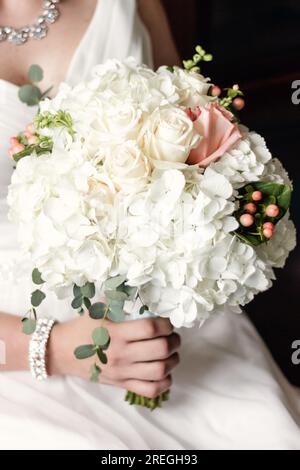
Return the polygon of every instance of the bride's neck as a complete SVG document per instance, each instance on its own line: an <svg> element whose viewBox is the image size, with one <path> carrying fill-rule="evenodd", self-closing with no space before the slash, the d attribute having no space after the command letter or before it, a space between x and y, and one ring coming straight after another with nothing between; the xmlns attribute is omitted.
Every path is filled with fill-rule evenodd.
<svg viewBox="0 0 300 470"><path fill-rule="evenodd" d="M42 0L28 0L24 1L16 0L0 0L0 25L9 25L13 26L24 25L25 23L33 21L39 14L43 8L43 4Z"/></svg>

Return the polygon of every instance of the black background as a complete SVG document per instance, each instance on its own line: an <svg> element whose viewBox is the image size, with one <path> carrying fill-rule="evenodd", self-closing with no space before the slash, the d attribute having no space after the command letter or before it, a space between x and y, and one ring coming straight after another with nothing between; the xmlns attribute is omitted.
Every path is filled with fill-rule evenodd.
<svg viewBox="0 0 300 470"><path fill-rule="evenodd" d="M211 76L213 82L223 87L238 83L246 96L246 107L241 114L242 122L264 136L273 155L280 158L295 183L291 213L300 232L300 212L299 208L300 188L300 105L294 105L291 100L293 80L300 80L300 0L253 0L246 2L238 0L164 0L177 45L183 58L191 58L195 44L201 44L206 50L214 54L214 62L203 65L202 72L207 76ZM295 339L300 339L300 252L299 247L291 255L284 270L277 271L277 280L268 292L258 295L254 301L247 306L246 311L267 344L277 362L291 382L300 386L300 365L293 365L291 359L292 350L291 345Z"/></svg>

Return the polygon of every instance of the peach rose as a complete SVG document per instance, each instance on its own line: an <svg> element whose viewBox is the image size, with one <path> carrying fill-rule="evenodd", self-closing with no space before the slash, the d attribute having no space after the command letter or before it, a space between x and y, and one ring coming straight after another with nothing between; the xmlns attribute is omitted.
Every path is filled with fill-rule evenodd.
<svg viewBox="0 0 300 470"><path fill-rule="evenodd" d="M224 108L215 103L210 103L203 107L198 107L193 118L195 128L201 137L200 143L196 148L191 150L187 163L190 164L198 164L202 167L206 167L211 163L215 161L219 158L242 137L237 125L232 122L233 114L228 111Z"/></svg>

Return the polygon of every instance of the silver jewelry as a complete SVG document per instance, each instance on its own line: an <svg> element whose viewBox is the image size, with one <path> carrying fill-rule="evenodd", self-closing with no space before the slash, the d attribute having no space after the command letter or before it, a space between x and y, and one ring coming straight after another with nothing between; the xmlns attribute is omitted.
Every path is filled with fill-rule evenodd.
<svg viewBox="0 0 300 470"><path fill-rule="evenodd" d="M20 28L15 28L8 26L0 26L0 42L7 40L12 43L16 45L21 45L27 42L31 38L40 40L47 36L48 30L48 25L52 24L59 18L60 14L58 8L58 4L60 0L43 0L43 8L42 12L35 21L32 25L28 25Z"/></svg>
<svg viewBox="0 0 300 470"><path fill-rule="evenodd" d="M46 353L47 343L53 326L55 322L51 319L37 319L36 329L32 336L29 347L29 360L30 370L34 378L40 381L47 379L48 376L46 368Z"/></svg>

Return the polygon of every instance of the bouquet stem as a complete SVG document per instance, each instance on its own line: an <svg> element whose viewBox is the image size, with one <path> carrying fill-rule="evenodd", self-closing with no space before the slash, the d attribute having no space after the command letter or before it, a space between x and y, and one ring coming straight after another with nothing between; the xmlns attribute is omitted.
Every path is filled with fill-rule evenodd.
<svg viewBox="0 0 300 470"><path fill-rule="evenodd" d="M170 392L169 390L165 392L154 398L150 398L136 394L136 393L129 391L128 390L125 397L125 401L128 401L130 405L137 405L142 406L148 408L152 411L157 408L161 408L164 401L168 401Z"/></svg>

